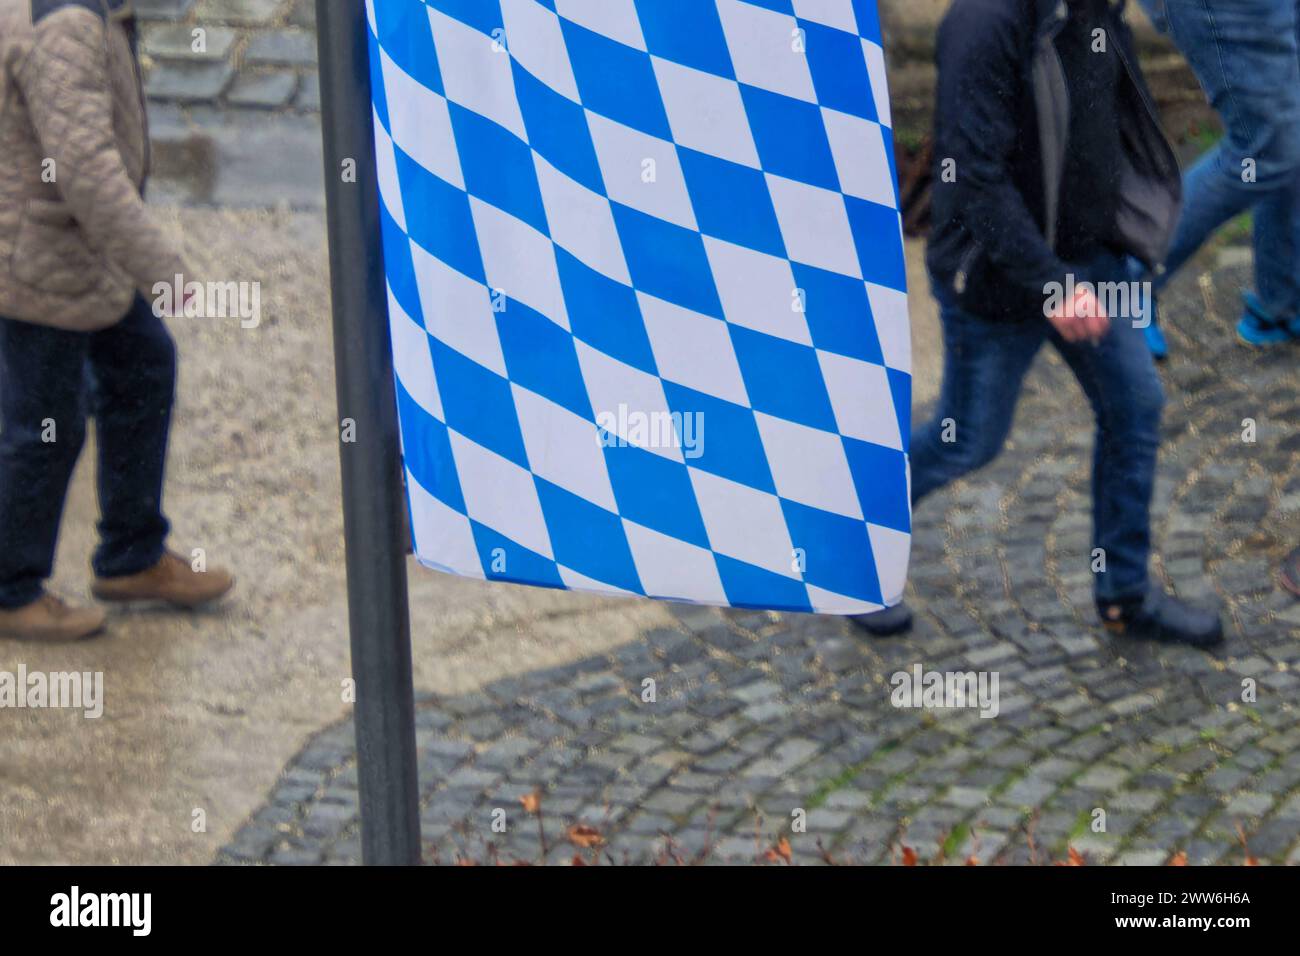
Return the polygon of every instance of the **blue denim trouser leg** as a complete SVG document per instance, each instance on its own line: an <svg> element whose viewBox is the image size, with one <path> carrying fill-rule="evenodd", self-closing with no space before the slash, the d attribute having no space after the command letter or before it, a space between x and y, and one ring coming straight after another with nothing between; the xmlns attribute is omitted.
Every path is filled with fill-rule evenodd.
<svg viewBox="0 0 1300 956"><path fill-rule="evenodd" d="M1185 175L1185 209L1167 258L1164 283L1192 257L1216 229L1245 210L1255 209L1255 258L1257 293L1265 309L1276 318L1290 319L1300 312L1300 26L1299 0L1163 0L1163 14L1168 30L1189 61L1226 128L1225 138Z"/></svg>
<svg viewBox="0 0 1300 956"><path fill-rule="evenodd" d="M99 545L92 562L95 573L106 578L136 573L159 561L169 526L161 511L163 475L175 384L176 357L172 337L145 299L139 296L121 323L95 334L70 332L0 318L0 607L21 607L38 597L53 568L55 548L69 480L84 443L87 414L95 416L98 442Z"/></svg>
<svg viewBox="0 0 1300 956"><path fill-rule="evenodd" d="M942 389L935 416L912 435L912 493L914 502L994 460L1010 430L1025 375L1044 341L1050 341L1068 364L1092 406L1098 425L1093 471L1094 547L1104 550L1107 571L1096 576L1097 600L1112 601L1145 595L1149 586L1150 510L1158 452L1163 390L1141 330L1125 319L1116 319L1099 345L1067 343L1041 315L1020 323L994 322L969 313L941 299L946 356ZM1109 256L1093 272L1093 281L1127 278L1126 265Z"/></svg>

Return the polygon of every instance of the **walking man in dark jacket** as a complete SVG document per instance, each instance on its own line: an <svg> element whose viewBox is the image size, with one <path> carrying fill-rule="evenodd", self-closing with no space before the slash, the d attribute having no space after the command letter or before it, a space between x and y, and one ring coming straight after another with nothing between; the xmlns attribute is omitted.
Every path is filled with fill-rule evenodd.
<svg viewBox="0 0 1300 956"><path fill-rule="evenodd" d="M1001 451L1026 374L1041 345L1051 342L1075 375L1098 420L1093 474L1094 551L1077 559L1106 569L1095 574L1097 610L1106 627L1116 634L1207 647L1223 640L1218 614L1189 607L1153 586L1149 576L1150 516L1164 394L1141 329L1133 323L1142 306L1141 291L1127 285L1129 256L1153 268L1163 259L1178 218L1182 191L1177 162L1154 114L1120 4L1099 0L955 0L937 37L936 179L928 265L942 317L946 353L942 391L935 417L912 436L912 494L915 501L990 462ZM909 628L910 612L903 606L856 619L863 628L880 636Z"/></svg>

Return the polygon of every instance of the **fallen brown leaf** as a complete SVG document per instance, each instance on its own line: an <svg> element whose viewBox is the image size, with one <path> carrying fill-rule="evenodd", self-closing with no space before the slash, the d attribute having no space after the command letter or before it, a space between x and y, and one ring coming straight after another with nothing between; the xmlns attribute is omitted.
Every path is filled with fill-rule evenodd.
<svg viewBox="0 0 1300 956"><path fill-rule="evenodd" d="M604 839L597 829L588 825L580 824L575 824L568 829L568 840L579 848L586 849L596 848L604 845Z"/></svg>
<svg viewBox="0 0 1300 956"><path fill-rule="evenodd" d="M792 862L792 850L788 840L785 836L782 836L774 847L768 849L765 854L766 861L774 863L779 860L784 862L789 866Z"/></svg>

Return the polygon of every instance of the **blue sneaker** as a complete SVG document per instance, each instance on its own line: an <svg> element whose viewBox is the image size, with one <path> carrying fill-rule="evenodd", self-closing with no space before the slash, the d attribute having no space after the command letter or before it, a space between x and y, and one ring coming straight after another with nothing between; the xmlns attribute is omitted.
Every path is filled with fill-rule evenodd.
<svg viewBox="0 0 1300 956"><path fill-rule="evenodd" d="M1159 325L1159 311L1157 298L1153 295L1147 300L1147 313L1140 317L1148 320L1143 330L1148 347L1154 359L1158 362L1164 362L1168 356L1168 345L1164 334ZM1142 281L1146 274L1144 268L1135 260L1131 260L1129 269L1131 278L1134 282Z"/></svg>
<svg viewBox="0 0 1300 956"><path fill-rule="evenodd" d="M1154 359L1158 362L1164 362L1168 357L1168 345L1163 332L1155 320L1153 314L1153 321L1143 329L1145 339Z"/></svg>
<svg viewBox="0 0 1300 956"><path fill-rule="evenodd" d="M1255 293L1249 292L1243 295L1246 311L1237 326L1238 336L1243 343L1253 347L1267 347L1296 341L1300 341L1300 318L1294 318L1288 321L1276 318L1265 309Z"/></svg>

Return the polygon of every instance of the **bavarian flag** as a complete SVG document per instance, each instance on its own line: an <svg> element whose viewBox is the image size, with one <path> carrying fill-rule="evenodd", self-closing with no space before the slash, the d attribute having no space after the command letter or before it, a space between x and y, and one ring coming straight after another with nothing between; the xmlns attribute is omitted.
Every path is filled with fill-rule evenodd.
<svg viewBox="0 0 1300 956"><path fill-rule="evenodd" d="M902 597L910 548L908 445L910 350L904 257L884 60L875 0L370 0L373 101L392 340L414 547L420 561L434 569L492 580L712 604L847 615L876 610Z"/></svg>

